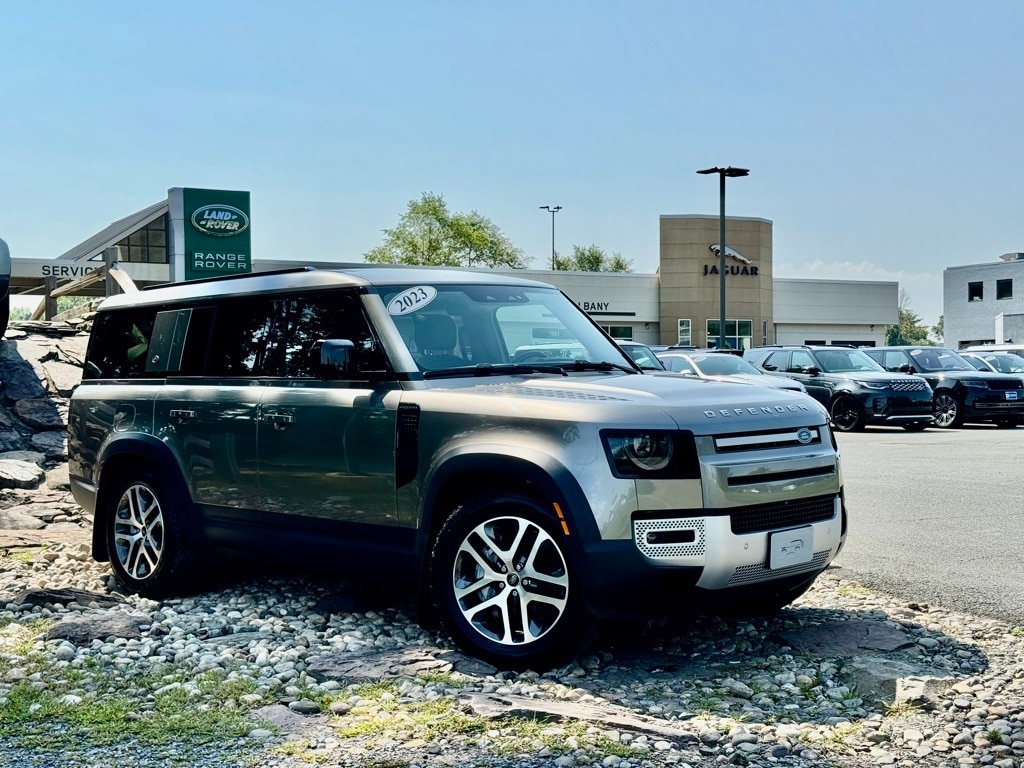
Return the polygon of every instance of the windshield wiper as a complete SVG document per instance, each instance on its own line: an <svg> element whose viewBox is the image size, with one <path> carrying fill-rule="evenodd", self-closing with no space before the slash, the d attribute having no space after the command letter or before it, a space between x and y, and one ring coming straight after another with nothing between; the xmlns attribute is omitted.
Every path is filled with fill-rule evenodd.
<svg viewBox="0 0 1024 768"><path fill-rule="evenodd" d="M602 361L574 360L570 366L572 370L582 371L583 370L593 370L604 371L617 370L631 374L640 373L636 369L625 365L612 362Z"/></svg>
<svg viewBox="0 0 1024 768"><path fill-rule="evenodd" d="M471 376L480 377L532 373L555 373L564 376L568 375L560 364L545 365L531 364L490 364L485 363L472 366L424 371L423 375L424 379Z"/></svg>

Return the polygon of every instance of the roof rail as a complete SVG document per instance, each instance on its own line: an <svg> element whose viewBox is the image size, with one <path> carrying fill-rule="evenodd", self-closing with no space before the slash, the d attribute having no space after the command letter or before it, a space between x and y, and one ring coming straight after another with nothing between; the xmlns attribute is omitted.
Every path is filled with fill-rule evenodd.
<svg viewBox="0 0 1024 768"><path fill-rule="evenodd" d="M316 267L306 266L294 267L273 270L226 275L183 281L190 285L194 284L226 281L249 277L274 275L295 273L317 271ZM144 286L142 290L153 290L170 286L184 284L177 282L172 282Z"/></svg>

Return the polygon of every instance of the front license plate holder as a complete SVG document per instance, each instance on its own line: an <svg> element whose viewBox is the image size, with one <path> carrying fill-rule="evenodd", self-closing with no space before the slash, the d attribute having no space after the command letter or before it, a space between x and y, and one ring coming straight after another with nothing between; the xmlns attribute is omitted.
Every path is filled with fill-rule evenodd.
<svg viewBox="0 0 1024 768"><path fill-rule="evenodd" d="M808 526L769 534L769 570L775 570L808 563L813 559L813 526Z"/></svg>
<svg viewBox="0 0 1024 768"><path fill-rule="evenodd" d="M1006 400L1010 401L1014 401L1018 399L1018 393L1015 391L1006 391L1005 396Z"/></svg>

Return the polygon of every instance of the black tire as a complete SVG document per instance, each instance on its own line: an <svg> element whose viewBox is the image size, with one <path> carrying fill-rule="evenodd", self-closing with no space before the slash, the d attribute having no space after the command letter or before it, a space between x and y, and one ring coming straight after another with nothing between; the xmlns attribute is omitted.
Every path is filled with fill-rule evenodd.
<svg viewBox="0 0 1024 768"><path fill-rule="evenodd" d="M466 652L503 669L542 671L565 662L586 645L594 621L585 605L576 570L559 523L533 499L516 493L481 493L460 506L443 525L435 542L429 566L432 600L445 627L457 645Z"/></svg>
<svg viewBox="0 0 1024 768"><path fill-rule="evenodd" d="M140 465L124 469L113 479L109 494L105 494L105 508L97 511L105 518L105 540L109 559L116 580L127 591L149 597L159 597L185 591L192 585L195 575L196 552L187 540L183 527L183 516L188 510L188 503L169 488L167 482L149 466Z"/></svg>
<svg viewBox="0 0 1024 768"><path fill-rule="evenodd" d="M857 400L847 395L839 395L832 403L830 409L831 421L836 431L849 432L864 430L866 423L866 416L863 408Z"/></svg>
<svg viewBox="0 0 1024 768"><path fill-rule="evenodd" d="M8 326L10 311L10 298L9 294L3 297L0 301L0 340L2 340Z"/></svg>
<svg viewBox="0 0 1024 768"><path fill-rule="evenodd" d="M964 420L963 405L957 396L949 390L939 390L933 396L933 423L940 428L957 428L962 426Z"/></svg>
<svg viewBox="0 0 1024 768"><path fill-rule="evenodd" d="M928 422L916 422L902 425L904 429L909 432L915 432L924 431L932 423Z"/></svg>

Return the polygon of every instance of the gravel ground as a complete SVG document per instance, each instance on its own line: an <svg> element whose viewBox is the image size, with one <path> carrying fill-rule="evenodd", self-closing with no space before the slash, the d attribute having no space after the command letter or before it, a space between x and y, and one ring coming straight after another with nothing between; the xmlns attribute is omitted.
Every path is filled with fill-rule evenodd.
<svg viewBox="0 0 1024 768"><path fill-rule="evenodd" d="M30 555L0 557L0 766L268 766L609 766L915 766L1024 765L1024 631L984 618L965 616L876 594L828 571L798 604L772 618L693 617L689 620L611 627L578 662L543 674L498 672L456 652L442 635L418 627L401 601L324 579L287 574L223 577L212 592L158 602L118 593L106 565L93 563L83 544L58 544ZM918 683L902 680L900 693L862 671L878 665L923 678ZM40 604L36 590L62 588L88 591L73 600ZM837 641L846 629L865 629L853 650ZM90 640L80 634L99 623L101 638Z"/></svg>

